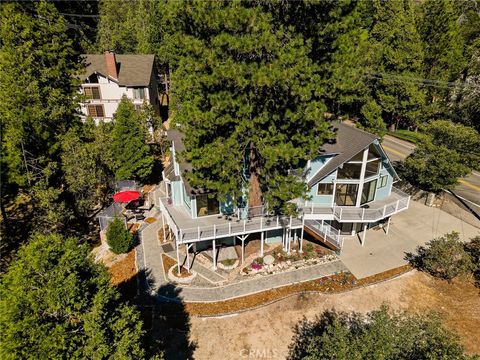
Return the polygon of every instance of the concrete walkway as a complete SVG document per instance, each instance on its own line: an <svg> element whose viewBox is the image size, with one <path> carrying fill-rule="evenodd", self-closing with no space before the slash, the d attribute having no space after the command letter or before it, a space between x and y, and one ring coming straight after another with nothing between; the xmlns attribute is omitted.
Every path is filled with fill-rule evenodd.
<svg viewBox="0 0 480 360"><path fill-rule="evenodd" d="M259 277L223 286L211 288L199 288L176 286L178 293L176 297L186 302L217 302L257 293L284 286L316 279L342 272L347 270L340 260L316 265L306 268L265 276L259 276ZM166 285L165 291L160 287L158 295L162 297L171 293L171 288Z"/></svg>
<svg viewBox="0 0 480 360"><path fill-rule="evenodd" d="M357 278L363 278L408 264L404 256L410 252L414 253L417 247L423 245L434 238L439 237L449 232L456 231L460 233L460 237L464 242L480 233L480 220L477 228L437 208L429 207L415 201L411 201L409 209L392 217L388 236L383 230L375 230L371 229L367 231L365 245L361 246L358 237L349 237L345 239L340 259Z"/></svg>

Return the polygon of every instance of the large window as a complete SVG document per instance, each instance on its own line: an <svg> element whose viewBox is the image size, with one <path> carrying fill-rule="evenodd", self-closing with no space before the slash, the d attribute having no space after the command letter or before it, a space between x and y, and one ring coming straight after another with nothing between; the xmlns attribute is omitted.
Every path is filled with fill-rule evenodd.
<svg viewBox="0 0 480 360"><path fill-rule="evenodd" d="M377 184L377 180L375 179L364 184L361 197L361 205L373 201L375 197L376 186Z"/></svg>
<svg viewBox="0 0 480 360"><path fill-rule="evenodd" d="M386 186L388 181L388 177L386 174L385 176L381 176L380 179L379 186L377 187L382 188Z"/></svg>
<svg viewBox="0 0 480 360"><path fill-rule="evenodd" d="M372 144L369 146L369 150L367 160L376 159L382 158L377 148L374 144Z"/></svg>
<svg viewBox="0 0 480 360"><path fill-rule="evenodd" d="M366 178L377 175L379 171L380 160L373 160L366 163L365 177Z"/></svg>
<svg viewBox="0 0 480 360"><path fill-rule="evenodd" d="M218 199L214 196L212 195L202 194L196 196L197 213L197 217L201 217L203 216L219 214L219 203Z"/></svg>
<svg viewBox="0 0 480 360"><path fill-rule="evenodd" d="M103 105L88 105L87 108L89 117L90 116L96 118L102 118L105 116L104 109Z"/></svg>
<svg viewBox="0 0 480 360"><path fill-rule="evenodd" d="M317 195L332 195L333 193L334 185L332 184L325 184L319 183L318 186Z"/></svg>
<svg viewBox="0 0 480 360"><path fill-rule="evenodd" d="M134 99L144 99L145 97L145 92L144 88L133 88L133 95Z"/></svg>
<svg viewBox="0 0 480 360"><path fill-rule="evenodd" d="M360 177L362 165L361 163L344 163L342 167L338 169L338 173L337 178L340 179L360 179Z"/></svg>
<svg viewBox="0 0 480 360"><path fill-rule="evenodd" d="M98 86L94 86L96 87L84 87L84 92L85 96L89 99L101 99L100 90Z"/></svg>
<svg viewBox="0 0 480 360"><path fill-rule="evenodd" d="M336 184L335 199L336 204L340 206L355 206L357 197L358 188L358 184Z"/></svg>

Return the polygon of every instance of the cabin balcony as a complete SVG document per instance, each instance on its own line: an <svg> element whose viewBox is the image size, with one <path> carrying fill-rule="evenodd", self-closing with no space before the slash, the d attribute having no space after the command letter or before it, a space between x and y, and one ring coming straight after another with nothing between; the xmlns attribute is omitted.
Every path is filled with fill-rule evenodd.
<svg viewBox="0 0 480 360"><path fill-rule="evenodd" d="M306 202L304 203L297 203L301 211L305 215L305 219L312 220L318 219L329 220L336 220L340 222L370 223L378 221L393 215L407 209L409 205L410 197L409 195L396 188L392 187L391 193L388 197L381 200L375 200L361 207L343 206L328 206Z"/></svg>

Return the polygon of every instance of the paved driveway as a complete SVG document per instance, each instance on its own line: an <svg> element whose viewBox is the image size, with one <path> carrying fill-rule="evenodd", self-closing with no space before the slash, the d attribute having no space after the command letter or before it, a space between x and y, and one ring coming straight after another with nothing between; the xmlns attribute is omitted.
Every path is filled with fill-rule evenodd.
<svg viewBox="0 0 480 360"><path fill-rule="evenodd" d="M349 270L359 279L401 266L407 263L404 258L407 252L414 252L417 246L422 245L434 238L455 230L460 233L461 240L466 240L480 234L480 220L477 227L472 226L453 216L437 208L429 207L415 201L411 201L409 209L392 217L389 234L385 234L383 230L375 230L371 229L367 231L365 244L362 248L358 237L346 237L340 258Z"/></svg>

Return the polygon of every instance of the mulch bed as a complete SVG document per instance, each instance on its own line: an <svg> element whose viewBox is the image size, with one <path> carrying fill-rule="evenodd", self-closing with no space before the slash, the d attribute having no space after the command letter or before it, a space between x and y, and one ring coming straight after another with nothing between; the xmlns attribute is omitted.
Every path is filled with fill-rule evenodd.
<svg viewBox="0 0 480 360"><path fill-rule="evenodd" d="M184 303L185 309L191 316L212 316L237 312L257 307L279 300L293 294L298 293L313 291L325 293L338 293L373 284L398 276L411 270L411 265L406 265L401 267L394 269L359 280L358 280L351 274L344 273L334 275L330 277L323 278L270 290L260 293L229 300L213 303Z"/></svg>
<svg viewBox="0 0 480 360"><path fill-rule="evenodd" d="M128 299L133 299L137 292L137 280L136 282L137 270L135 264L135 251L133 248L127 255L124 259L116 263L107 269L110 274L110 280L113 286L117 286L120 292Z"/></svg>
<svg viewBox="0 0 480 360"><path fill-rule="evenodd" d="M162 254L162 261L165 274L168 274L168 270L173 266L177 264L177 263L175 260L168 256L164 254Z"/></svg>

